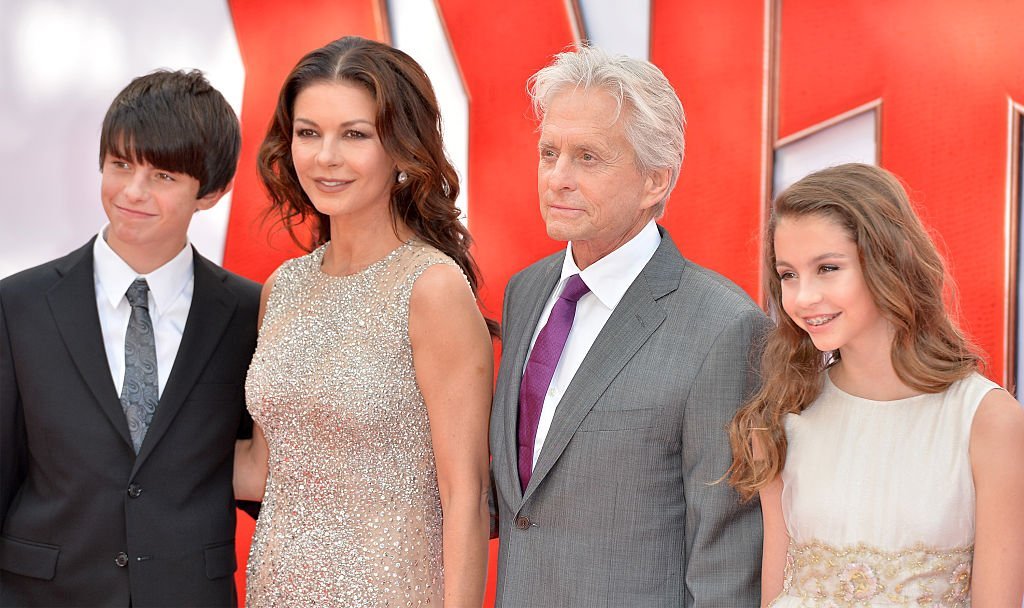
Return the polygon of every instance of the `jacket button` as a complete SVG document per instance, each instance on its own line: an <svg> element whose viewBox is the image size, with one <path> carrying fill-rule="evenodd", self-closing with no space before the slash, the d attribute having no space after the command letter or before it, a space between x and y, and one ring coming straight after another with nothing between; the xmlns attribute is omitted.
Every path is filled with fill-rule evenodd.
<svg viewBox="0 0 1024 608"><path fill-rule="evenodd" d="M128 556L125 552L121 552L117 554L117 555L114 561L117 566L122 568L127 566L128 562Z"/></svg>
<svg viewBox="0 0 1024 608"><path fill-rule="evenodd" d="M138 498L142 493L142 488L139 484L131 483L128 488L128 493L129 497L134 498Z"/></svg>
<svg viewBox="0 0 1024 608"><path fill-rule="evenodd" d="M526 516L520 515L515 518L514 524L518 529L523 530L529 529L531 525L531 520Z"/></svg>

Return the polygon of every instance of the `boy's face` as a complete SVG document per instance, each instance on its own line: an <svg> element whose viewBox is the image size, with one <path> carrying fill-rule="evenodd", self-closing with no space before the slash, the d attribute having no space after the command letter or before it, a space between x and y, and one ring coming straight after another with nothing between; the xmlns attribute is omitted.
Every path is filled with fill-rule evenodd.
<svg viewBox="0 0 1024 608"><path fill-rule="evenodd" d="M104 159L102 170L101 195L103 206L110 223L106 239L113 250L123 257L129 252L144 253L149 257L170 259L185 246L188 227L195 212L211 208L225 192L219 191L198 199L199 180L186 174L163 170L148 164L114 156L108 153Z"/></svg>

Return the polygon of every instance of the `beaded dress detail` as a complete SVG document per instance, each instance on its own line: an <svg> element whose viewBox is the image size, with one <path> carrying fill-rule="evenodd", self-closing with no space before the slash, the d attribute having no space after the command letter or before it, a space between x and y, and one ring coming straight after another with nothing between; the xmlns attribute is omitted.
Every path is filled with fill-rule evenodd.
<svg viewBox="0 0 1024 608"><path fill-rule="evenodd" d="M326 245L303 257L285 262L279 269L268 303L246 385L248 409L264 432L269 448L269 471L265 497L253 540L247 570L247 607L319 605L354 607L442 605L443 589L441 550L441 511L427 411L415 377L408 327L409 304L414 282L431 265L456 263L433 247L411 240L357 274L339 277L322 273L321 264Z"/></svg>
<svg viewBox="0 0 1024 608"><path fill-rule="evenodd" d="M975 529L975 492L968 449L972 419L984 395L999 386L976 373L952 385L944 392L882 402L855 397L837 388L825 373L822 394L799 415L787 414L785 424L788 447L783 474L783 511L790 538L783 593L769 605L777 608L917 606L958 608L970 606L970 581Z"/></svg>

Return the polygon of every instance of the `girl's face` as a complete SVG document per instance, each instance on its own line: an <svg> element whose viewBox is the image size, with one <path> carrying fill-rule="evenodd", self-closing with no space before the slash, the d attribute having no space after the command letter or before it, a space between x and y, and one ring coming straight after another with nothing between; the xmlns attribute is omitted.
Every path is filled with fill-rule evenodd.
<svg viewBox="0 0 1024 608"><path fill-rule="evenodd" d="M878 309L865 281L856 243L848 232L834 220L822 215L782 217L776 227L774 242L776 268L781 284L783 308L792 321L809 335L816 348L822 351L840 350L845 359L852 352L888 356L891 340L890 325Z"/></svg>
<svg viewBox="0 0 1024 608"><path fill-rule="evenodd" d="M395 162L384 149L375 125L376 105L369 92L361 86L344 82L322 82L310 85L301 91L295 99L291 149L294 166L301 186L318 211L332 217L348 216L353 219L374 216L388 217L391 193L397 173Z"/></svg>

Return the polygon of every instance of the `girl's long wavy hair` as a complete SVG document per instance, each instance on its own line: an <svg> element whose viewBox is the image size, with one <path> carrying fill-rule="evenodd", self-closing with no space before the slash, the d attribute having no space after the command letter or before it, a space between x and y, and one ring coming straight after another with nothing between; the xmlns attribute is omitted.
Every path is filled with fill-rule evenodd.
<svg viewBox="0 0 1024 608"><path fill-rule="evenodd" d="M476 295L480 282L478 268L470 252L471 235L459 219L460 214L455 204L460 189L457 173L445 153L442 137L440 112L432 86L421 66L406 53L385 44L354 36L347 36L306 54L287 76L279 96L274 115L258 154L258 173L272 200L268 215L276 215L298 245L309 252L330 240L330 218L316 209L300 185L291 154L295 100L301 91L313 84L339 82L357 84L369 92L377 106L375 125L383 147L407 178L401 184L396 181L391 196L391 215L395 224L400 220L411 229L418 238L442 251L459 265ZM312 230L312 243L303 243L295 229L307 222ZM487 320L492 335L497 335L497 324Z"/></svg>
<svg viewBox="0 0 1024 608"><path fill-rule="evenodd" d="M822 353L783 310L781 282L776 271L774 235L780 221L787 218L824 217L842 227L856 243L864 279L878 309L895 330L890 355L897 376L909 387L925 393L938 393L977 369L981 362L974 348L951 319L944 304L946 271L941 257L911 205L905 190L896 177L884 169L862 164L845 164L810 174L782 192L775 200L763 240L763 288L770 311L779 323L767 338L761 364L762 387L731 421L729 432L734 461L726 477L746 501L781 473L785 462L787 443L783 427L785 414L802 412L821 392L824 370L840 361L840 351ZM756 437L760 454L755 458L752 443Z"/></svg>

